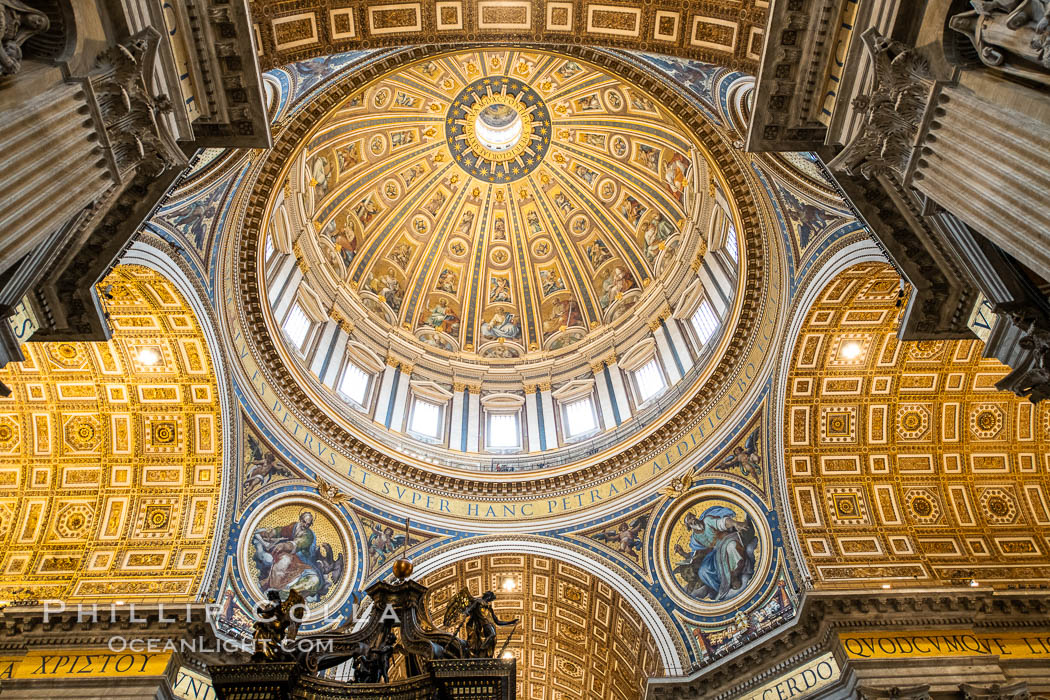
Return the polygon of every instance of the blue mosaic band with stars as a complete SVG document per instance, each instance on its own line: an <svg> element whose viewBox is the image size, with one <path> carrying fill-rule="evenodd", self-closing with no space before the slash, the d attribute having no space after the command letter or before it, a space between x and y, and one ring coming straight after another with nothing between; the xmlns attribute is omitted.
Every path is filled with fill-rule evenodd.
<svg viewBox="0 0 1050 700"><path fill-rule="evenodd" d="M550 112L545 102L533 88L523 81L505 77L501 78L485 77L474 81L463 88L453 101L446 115L445 132L450 151L458 165L471 176L488 183L508 183L521 179L535 170L543 160L551 145L552 126ZM476 96L486 97L490 88L493 93L501 92L506 85L507 95L514 96L527 108L532 107L532 132L535 137L531 141L533 153L522 154L520 165L517 161L499 162L493 170L491 161L474 153L465 140L457 138L464 134L464 124L458 122L467 118Z"/></svg>

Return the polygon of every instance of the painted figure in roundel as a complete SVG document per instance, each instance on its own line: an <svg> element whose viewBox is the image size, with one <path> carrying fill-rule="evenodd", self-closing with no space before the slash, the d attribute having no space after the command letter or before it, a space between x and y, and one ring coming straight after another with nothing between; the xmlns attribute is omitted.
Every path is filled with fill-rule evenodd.
<svg viewBox="0 0 1050 700"><path fill-rule="evenodd" d="M288 518L291 513L282 507L266 518L252 534L257 583L265 596L270 591L287 592L296 589L309 604L322 601L330 591L336 589L345 571L345 553L337 538L331 537L332 541L320 540L315 532L314 512L307 508L301 509L294 521Z"/></svg>
<svg viewBox="0 0 1050 700"><path fill-rule="evenodd" d="M755 524L745 511L723 499L704 499L685 512L673 526L667 552L675 581L690 597L702 602L719 602L729 600L745 589L754 575L760 542Z"/></svg>

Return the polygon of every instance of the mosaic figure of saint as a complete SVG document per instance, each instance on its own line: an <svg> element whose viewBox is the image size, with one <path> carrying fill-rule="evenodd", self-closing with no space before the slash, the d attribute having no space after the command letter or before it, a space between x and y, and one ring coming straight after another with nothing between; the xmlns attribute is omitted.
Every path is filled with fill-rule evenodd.
<svg viewBox="0 0 1050 700"><path fill-rule="evenodd" d="M330 543L319 543L313 530L314 514L306 509L300 513L296 522L274 527L260 527L253 533L254 559L258 568L258 583L265 595L271 591L284 592L295 590L308 602L317 602L341 579L345 565L343 553L335 557Z"/></svg>
<svg viewBox="0 0 1050 700"><path fill-rule="evenodd" d="M739 520L734 509L721 505L711 505L698 515L691 511L684 514L683 523L689 533L688 550L676 543L673 553L682 558L674 567L674 573L691 597L704 601L722 601L731 598L746 587L754 573L759 541L749 515Z"/></svg>

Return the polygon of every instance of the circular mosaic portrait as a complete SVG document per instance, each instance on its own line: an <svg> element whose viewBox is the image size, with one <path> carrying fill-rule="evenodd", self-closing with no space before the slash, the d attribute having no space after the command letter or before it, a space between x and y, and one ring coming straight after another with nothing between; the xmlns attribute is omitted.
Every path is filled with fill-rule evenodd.
<svg viewBox="0 0 1050 700"><path fill-rule="evenodd" d="M768 570L771 550L771 540L766 523L754 505L735 492L717 487L699 490L683 498L671 508L663 520L659 537L658 561L668 592L686 608L709 614L719 614L746 600L760 585Z"/></svg>
<svg viewBox="0 0 1050 700"><path fill-rule="evenodd" d="M308 498L277 499L263 506L250 517L242 531L239 549L241 572L248 589L260 602L271 591L277 591L283 595L294 589L302 595L309 609L306 621L323 617L342 605L353 577L355 557L351 538L342 517L327 505Z"/></svg>

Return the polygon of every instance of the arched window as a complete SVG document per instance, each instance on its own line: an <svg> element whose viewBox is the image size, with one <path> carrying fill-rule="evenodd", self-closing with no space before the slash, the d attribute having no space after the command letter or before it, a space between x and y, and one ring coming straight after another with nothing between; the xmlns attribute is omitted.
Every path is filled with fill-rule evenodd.
<svg viewBox="0 0 1050 700"><path fill-rule="evenodd" d="M409 431L435 440L440 438L443 425L443 406L425 398L414 396L409 419Z"/></svg>
<svg viewBox="0 0 1050 700"><path fill-rule="evenodd" d="M587 395L562 404L564 424L566 437L570 439L584 435L594 431L599 427L594 401L592 395Z"/></svg>
<svg viewBox="0 0 1050 700"><path fill-rule="evenodd" d="M735 262L739 262L739 250L736 230L732 223L730 222L727 227L725 242L725 249L731 259Z"/></svg>
<svg viewBox="0 0 1050 700"><path fill-rule="evenodd" d="M487 412L486 443L487 447L497 449L509 449L521 447L520 411L510 412L491 412Z"/></svg>
<svg viewBox="0 0 1050 700"><path fill-rule="evenodd" d="M269 264L276 250L272 235L268 232L265 236L264 263Z"/></svg>
<svg viewBox="0 0 1050 700"><path fill-rule="evenodd" d="M525 400L519 395L508 393L492 393L482 398L481 403L484 410L484 442L486 449L499 452L511 452L520 450L524 445L522 425L522 410Z"/></svg>
<svg viewBox="0 0 1050 700"><path fill-rule="evenodd" d="M348 360L345 365L337 389L343 397L363 408L367 406L373 375L365 371L352 361Z"/></svg>
<svg viewBox="0 0 1050 700"><path fill-rule="evenodd" d="M693 330L701 346L707 343L714 334L718 327L718 320L712 307L707 299L703 299L694 312L690 319Z"/></svg>
<svg viewBox="0 0 1050 700"><path fill-rule="evenodd" d="M300 353L304 353L312 330L313 324L299 302L294 301L282 324L282 328L291 345Z"/></svg>
<svg viewBox="0 0 1050 700"><path fill-rule="evenodd" d="M658 359L655 356L632 373L636 391L641 403L645 403L661 393L668 386Z"/></svg>

